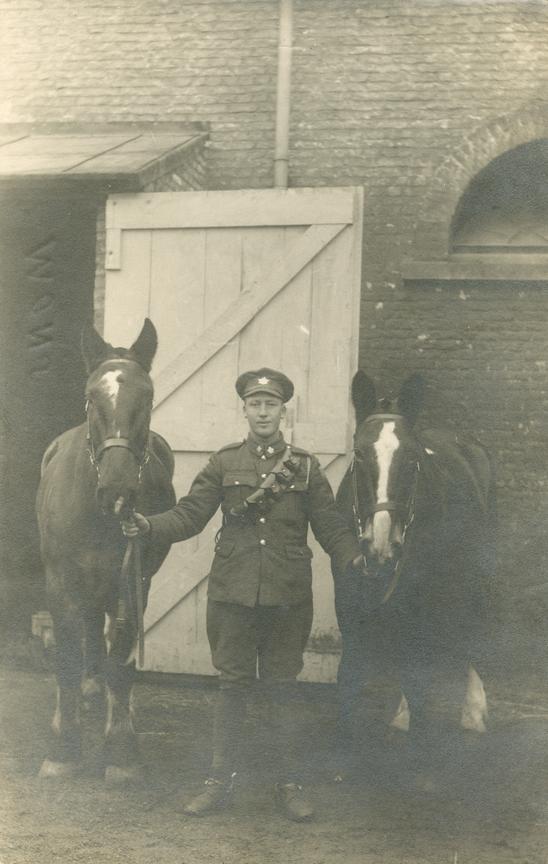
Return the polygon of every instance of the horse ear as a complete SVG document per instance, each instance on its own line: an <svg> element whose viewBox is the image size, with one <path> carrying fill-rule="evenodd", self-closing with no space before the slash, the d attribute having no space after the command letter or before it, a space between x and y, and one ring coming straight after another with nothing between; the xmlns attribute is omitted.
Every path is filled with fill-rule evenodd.
<svg viewBox="0 0 548 864"><path fill-rule="evenodd" d="M398 408L411 424L414 424L424 401L425 382L422 376L418 373L414 373L405 380L400 390L397 401Z"/></svg>
<svg viewBox="0 0 548 864"><path fill-rule="evenodd" d="M351 390L353 403L355 410L357 426L369 415L374 411L376 404L376 389L373 380L361 370L358 370L353 378Z"/></svg>
<svg viewBox="0 0 548 864"><path fill-rule="evenodd" d="M129 350L134 354L138 362L147 373L150 372L152 361L156 352L158 343L157 333L156 329L148 317L145 319L142 329L138 337Z"/></svg>
<svg viewBox="0 0 548 864"><path fill-rule="evenodd" d="M91 322L87 321L83 328L81 336L81 349L85 364L88 375L109 356L112 348L109 344L104 341Z"/></svg>

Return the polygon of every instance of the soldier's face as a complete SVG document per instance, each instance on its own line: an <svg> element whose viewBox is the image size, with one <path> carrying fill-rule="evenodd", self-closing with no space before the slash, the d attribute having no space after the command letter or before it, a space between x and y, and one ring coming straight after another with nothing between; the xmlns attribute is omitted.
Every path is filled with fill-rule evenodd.
<svg viewBox="0 0 548 864"><path fill-rule="evenodd" d="M258 393L245 399L243 409L244 415L248 422L250 429L254 436L261 439L270 439L278 432L281 420L285 415L285 406L281 399L271 395Z"/></svg>

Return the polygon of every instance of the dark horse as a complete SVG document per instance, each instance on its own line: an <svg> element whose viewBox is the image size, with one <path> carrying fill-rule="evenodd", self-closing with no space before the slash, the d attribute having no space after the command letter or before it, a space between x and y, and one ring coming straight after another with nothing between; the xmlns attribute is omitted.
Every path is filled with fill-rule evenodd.
<svg viewBox="0 0 548 864"><path fill-rule="evenodd" d="M160 436L149 430L153 393L149 370L158 344L155 328L147 318L140 334L130 349L114 348L103 340L91 325L83 330L82 347L89 377L86 386L86 422L62 434L48 448L43 458L42 474L37 497L37 510L49 608L53 619L56 648L57 703L52 725L55 740L39 774L46 777L71 775L78 768L81 754L79 714L81 693L90 698L101 693L101 677L106 683L107 709L105 751L106 780L112 782L135 779L141 774L131 716L130 696L134 676L137 627L136 607L141 599L145 604L151 579L170 550L165 544L146 543L142 550L139 585L123 565L127 543L120 529L120 518L127 518L134 508L147 515L171 508L175 500L172 482L174 463L170 448Z"/></svg>
<svg viewBox="0 0 548 864"><path fill-rule="evenodd" d="M338 676L339 698L339 758L347 762L357 741L356 708L366 682L388 666L395 670L405 699L399 706L410 710L409 751L425 757L436 741L433 715L427 708L437 674L444 665L462 679L464 699L461 723L465 729L483 732L487 706L482 682L474 668L480 668L488 647L486 615L494 564L494 476L490 457L479 443L440 429L415 431L415 422L422 403L424 386L421 376L413 375L405 382L396 400L377 399L374 383L360 370L351 384L356 417L353 460L337 493L337 504L360 539L364 561L363 572L352 575L334 574L337 616L344 646Z"/></svg>

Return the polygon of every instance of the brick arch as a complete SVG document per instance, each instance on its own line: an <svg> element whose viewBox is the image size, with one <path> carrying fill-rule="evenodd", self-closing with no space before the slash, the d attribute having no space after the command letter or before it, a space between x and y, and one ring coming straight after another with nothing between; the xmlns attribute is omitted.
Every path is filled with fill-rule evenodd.
<svg viewBox="0 0 548 864"><path fill-rule="evenodd" d="M417 260L435 260L444 259L448 256L452 221L460 200L470 182L479 172L500 155L517 147L548 136L548 101L535 101L524 109L495 119L471 133L447 156L433 170L429 184L428 191L418 209L420 215L415 227L413 242L413 257Z"/></svg>

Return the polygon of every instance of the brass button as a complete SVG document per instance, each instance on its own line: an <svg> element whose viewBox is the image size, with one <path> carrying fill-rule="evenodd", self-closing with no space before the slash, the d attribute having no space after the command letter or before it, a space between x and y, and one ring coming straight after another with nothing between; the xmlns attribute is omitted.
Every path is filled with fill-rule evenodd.
<svg viewBox="0 0 548 864"><path fill-rule="evenodd" d="M265 546L266 544L266 540L263 538L261 538L259 542L260 542L260 545Z"/></svg>
<svg viewBox="0 0 548 864"><path fill-rule="evenodd" d="M237 480L233 481L235 482L235 485L239 485L239 481Z"/></svg>
<svg viewBox="0 0 548 864"><path fill-rule="evenodd" d="M265 459L267 458L265 454L264 453L261 455L261 459L263 460L267 460Z"/></svg>
<svg viewBox="0 0 548 864"><path fill-rule="evenodd" d="M265 517L260 517L259 520L260 523L264 524L266 521Z"/></svg>
<svg viewBox="0 0 548 864"><path fill-rule="evenodd" d="M266 473L262 473L261 476L262 479L264 479L268 476L267 475Z"/></svg>

